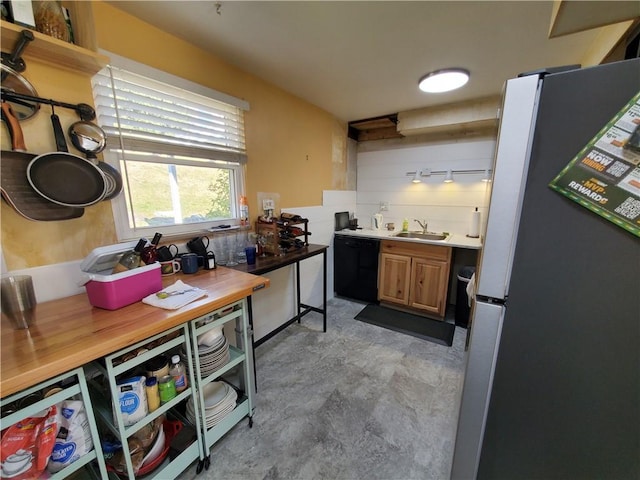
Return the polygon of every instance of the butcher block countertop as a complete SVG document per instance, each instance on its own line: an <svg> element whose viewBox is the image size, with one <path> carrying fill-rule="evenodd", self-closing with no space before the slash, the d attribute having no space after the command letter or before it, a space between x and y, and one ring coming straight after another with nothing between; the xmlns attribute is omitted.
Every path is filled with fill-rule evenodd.
<svg viewBox="0 0 640 480"><path fill-rule="evenodd" d="M27 330L15 330L4 315L1 326L0 398L5 397L140 341L187 322L192 319L249 296L255 291L269 286L269 279L222 267L212 270L201 270L197 273L188 275L178 274L163 278L163 286L167 287L178 280L207 291L209 295L177 310L166 310L138 302L114 311L105 310L91 306L86 293L38 304L35 323Z"/></svg>

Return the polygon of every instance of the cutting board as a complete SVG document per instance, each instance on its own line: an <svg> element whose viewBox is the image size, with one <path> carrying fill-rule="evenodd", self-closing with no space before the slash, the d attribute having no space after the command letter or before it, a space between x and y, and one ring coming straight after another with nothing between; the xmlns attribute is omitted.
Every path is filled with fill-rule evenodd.
<svg viewBox="0 0 640 480"><path fill-rule="evenodd" d="M30 185L27 178L27 167L31 157L20 152L8 151L0 151L1 158L0 165L0 188L2 196L18 213L29 220L40 221L57 221L78 218L84 214L84 208L68 207L53 203L41 197Z"/></svg>

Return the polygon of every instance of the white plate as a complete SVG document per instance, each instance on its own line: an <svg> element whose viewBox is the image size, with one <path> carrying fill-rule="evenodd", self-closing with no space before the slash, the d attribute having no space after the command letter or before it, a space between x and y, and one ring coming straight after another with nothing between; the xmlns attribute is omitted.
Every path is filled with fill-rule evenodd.
<svg viewBox="0 0 640 480"><path fill-rule="evenodd" d="M142 462L141 467L148 463L153 462L162 452L164 448L165 444L165 435L164 430L161 425L155 441L152 447L145 456Z"/></svg>
<svg viewBox="0 0 640 480"><path fill-rule="evenodd" d="M203 387L203 394L204 398L205 408L210 408L214 407L225 399L226 396L230 387L226 383L222 382L211 382Z"/></svg>
<svg viewBox="0 0 640 480"><path fill-rule="evenodd" d="M222 326L220 326L207 331L202 334L198 335L198 344L204 346L210 347L218 343L221 339L223 335L222 330Z"/></svg>
<svg viewBox="0 0 640 480"><path fill-rule="evenodd" d="M224 345L228 343L225 337L223 336L210 345L198 345L198 354L201 355L210 353L215 351L220 348Z"/></svg>
<svg viewBox="0 0 640 480"><path fill-rule="evenodd" d="M199 363L201 367L210 365L215 364L225 363L229 360L230 356L230 355L228 351L223 353L219 356L203 359L200 360Z"/></svg>

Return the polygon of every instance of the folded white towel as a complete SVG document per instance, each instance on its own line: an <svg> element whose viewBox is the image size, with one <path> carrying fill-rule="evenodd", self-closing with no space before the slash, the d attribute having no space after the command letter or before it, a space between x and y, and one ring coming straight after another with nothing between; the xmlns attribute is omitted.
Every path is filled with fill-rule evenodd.
<svg viewBox="0 0 640 480"><path fill-rule="evenodd" d="M173 292L185 292L183 293L170 295L165 298L158 298L158 293L154 293L142 299L142 302L160 308L172 310L178 309L198 299L208 295L208 292L204 290L190 286L179 280L172 285L163 289L162 292L169 294Z"/></svg>
<svg viewBox="0 0 640 480"><path fill-rule="evenodd" d="M466 291L468 299L468 304L470 308L471 306L472 301L475 297L475 273L473 273L466 287Z"/></svg>

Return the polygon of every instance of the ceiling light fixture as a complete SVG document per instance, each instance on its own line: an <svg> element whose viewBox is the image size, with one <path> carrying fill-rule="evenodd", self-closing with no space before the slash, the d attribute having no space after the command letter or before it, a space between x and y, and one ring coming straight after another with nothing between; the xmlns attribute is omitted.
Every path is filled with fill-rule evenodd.
<svg viewBox="0 0 640 480"><path fill-rule="evenodd" d="M412 178L412 183L420 183L422 181L420 177L420 172L418 171L416 171L413 180Z"/></svg>
<svg viewBox="0 0 640 480"><path fill-rule="evenodd" d="M482 179L483 182L491 182L491 176L489 171L488 168L485 172L484 177Z"/></svg>
<svg viewBox="0 0 640 480"><path fill-rule="evenodd" d="M445 92L457 89L465 85L468 81L470 77L469 71L459 68L448 68L431 72L420 79L419 84L420 91L421 90L428 93L438 93Z"/></svg>

